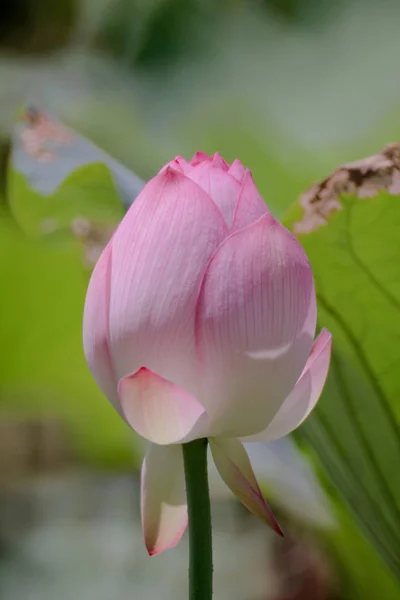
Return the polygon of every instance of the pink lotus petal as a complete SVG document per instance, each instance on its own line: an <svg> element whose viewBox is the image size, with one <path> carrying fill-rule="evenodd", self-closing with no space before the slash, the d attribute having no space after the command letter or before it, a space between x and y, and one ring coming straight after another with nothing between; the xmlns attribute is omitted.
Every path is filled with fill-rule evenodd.
<svg viewBox="0 0 400 600"><path fill-rule="evenodd" d="M227 172L240 182L242 182L248 170L242 164L240 160L236 159L235 159Z"/></svg>
<svg viewBox="0 0 400 600"><path fill-rule="evenodd" d="M259 193L249 170L248 169L242 180L242 185L234 212L231 231L235 231L244 227L252 223L269 212L267 206Z"/></svg>
<svg viewBox="0 0 400 600"><path fill-rule="evenodd" d="M208 162L203 162L193 168L189 175L191 180L198 184L213 200L220 210L223 215L228 226L232 224L233 213L240 190L240 184L224 170L214 167Z"/></svg>
<svg viewBox="0 0 400 600"><path fill-rule="evenodd" d="M122 409L127 421L136 432L151 442L161 445L187 442L199 437L205 437L207 433L207 416L203 408L194 397L170 382L147 369L143 367L134 374L123 378L119 383L118 390Z"/></svg>
<svg viewBox="0 0 400 600"><path fill-rule="evenodd" d="M176 159L176 160L179 164L184 174L188 174L192 169L192 165L182 157L178 156Z"/></svg>
<svg viewBox="0 0 400 600"><path fill-rule="evenodd" d="M117 383L110 351L110 342L108 317L110 296L111 262L112 247L111 240L102 253L93 271L88 288L85 305L83 323L83 341L85 356L91 371L99 386L117 410L121 414L118 396L116 387Z"/></svg>
<svg viewBox="0 0 400 600"><path fill-rule="evenodd" d="M196 382L198 377L195 358L194 319L199 286L206 266L212 254L227 234L226 224L219 211L208 195L189 179L173 169L168 169L148 183L133 204L113 237L110 314L110 332L111 350L118 380L145 366L167 380L195 395Z"/></svg>
<svg viewBox="0 0 400 600"><path fill-rule="evenodd" d="M192 169L192 167L189 162L184 159L183 157L179 156L178 155L175 159L174 163L176 163L179 167L180 171L185 174L188 174Z"/></svg>
<svg viewBox="0 0 400 600"><path fill-rule="evenodd" d="M310 355L302 374L294 387L274 418L264 431L244 439L243 441L248 442L271 441L285 436L298 427L306 418L314 408L322 392L327 376L329 367L331 348L331 334L325 329L323 329L313 344Z"/></svg>
<svg viewBox="0 0 400 600"><path fill-rule="evenodd" d="M204 277L197 307L196 335L199 360L202 364L204 388L202 398L198 397L208 414L220 435L231 437L242 437L256 433L265 428L276 413L300 376L310 352L316 325L316 305L313 279L310 265L304 252L297 240L268 213L253 224L230 235L219 247L210 262Z"/></svg>
<svg viewBox="0 0 400 600"><path fill-rule="evenodd" d="M186 529L188 520L186 498L182 445L160 446L150 444L142 466L141 489L141 513L143 533L146 547L150 556L155 555L167 549L174 547L181 539Z"/></svg>
<svg viewBox="0 0 400 600"><path fill-rule="evenodd" d="M192 165L188 162L181 156L176 156L174 159L162 167L158 174L160 175L169 169L172 169L187 176L193 169Z"/></svg>
<svg viewBox="0 0 400 600"><path fill-rule="evenodd" d="M283 537L282 531L271 510L264 498L258 484L252 468L247 454L243 446L237 439L231 438L211 438L209 441L212 454L216 467L221 477L241 503L251 512L262 520L268 525L277 533Z"/></svg>
<svg viewBox="0 0 400 600"><path fill-rule="evenodd" d="M225 171L229 171L229 165L217 151L213 156L212 159L211 163L214 168L219 168Z"/></svg>
<svg viewBox="0 0 400 600"><path fill-rule="evenodd" d="M197 165L203 162L209 162L211 161L211 157L205 153L201 151L197 151L189 163L193 166Z"/></svg>
<svg viewBox="0 0 400 600"><path fill-rule="evenodd" d="M165 165L161 168L158 174L159 175L167 171L168 170L172 169L179 172L180 173L184 173L184 171L180 162L180 157L176 157L176 158Z"/></svg>

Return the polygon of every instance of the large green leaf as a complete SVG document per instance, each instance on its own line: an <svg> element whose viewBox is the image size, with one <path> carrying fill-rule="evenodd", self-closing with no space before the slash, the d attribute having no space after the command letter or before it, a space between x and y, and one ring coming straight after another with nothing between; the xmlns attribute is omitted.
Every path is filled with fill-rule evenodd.
<svg viewBox="0 0 400 600"><path fill-rule="evenodd" d="M396 577L400 579L400 438L400 225L400 198L381 191L371 198L360 199L356 196L343 196L338 199L341 210L335 211L327 219L327 223L317 227L314 222L309 233L298 235L311 261L316 281L320 324L329 328L333 333L334 345L330 376L322 399L313 415L299 431L313 447L331 482L345 499L354 516ZM298 207L290 216L289 222L293 225L303 217Z"/></svg>

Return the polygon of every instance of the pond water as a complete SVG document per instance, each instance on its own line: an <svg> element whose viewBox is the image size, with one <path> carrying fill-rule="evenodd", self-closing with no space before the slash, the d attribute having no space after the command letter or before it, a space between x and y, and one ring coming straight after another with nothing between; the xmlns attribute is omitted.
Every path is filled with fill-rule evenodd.
<svg viewBox="0 0 400 600"><path fill-rule="evenodd" d="M107 476L83 472L59 476L46 476L10 486L0 491L0 595L3 600L125 600L141 599L187 600L188 539L186 535L178 547L150 559L147 555L142 539L139 516L139 484L137 479L130 475ZM215 597L219 600L267 600L276 596L277 582L271 567L271 534L261 523L249 516L244 516L236 503L224 500L213 504L214 557L215 567Z"/></svg>

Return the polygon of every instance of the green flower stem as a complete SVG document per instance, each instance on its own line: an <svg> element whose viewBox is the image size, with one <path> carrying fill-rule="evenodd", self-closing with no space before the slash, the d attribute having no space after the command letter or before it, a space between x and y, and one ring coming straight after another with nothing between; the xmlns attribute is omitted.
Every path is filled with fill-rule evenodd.
<svg viewBox="0 0 400 600"><path fill-rule="evenodd" d="M183 445L183 451L189 522L189 600L212 600L212 576L213 572L212 557L212 538L210 500L207 467L207 449L208 443L206 439L200 439Z"/></svg>

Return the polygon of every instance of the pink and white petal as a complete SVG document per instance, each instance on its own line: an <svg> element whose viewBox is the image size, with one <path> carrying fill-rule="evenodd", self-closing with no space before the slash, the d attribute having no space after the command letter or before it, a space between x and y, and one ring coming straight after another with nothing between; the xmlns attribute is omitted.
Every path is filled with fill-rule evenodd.
<svg viewBox="0 0 400 600"><path fill-rule="evenodd" d="M88 287L85 304L83 322L83 343L85 356L92 374L102 391L113 404L117 411L121 413L117 391L117 382L114 371L110 350L109 319L110 286L111 274L111 262L112 246L110 241L101 255L93 271Z"/></svg>
<svg viewBox="0 0 400 600"><path fill-rule="evenodd" d="M238 198L233 217L231 231L235 231L244 227L254 222L269 212L269 211L255 184L252 175L248 169L242 180L242 186Z"/></svg>
<svg viewBox="0 0 400 600"><path fill-rule="evenodd" d="M216 168L208 162L202 162L193 168L193 169L188 175L190 179L199 185L212 199L218 207L223 215L228 226L231 226L235 205L240 191L240 184L231 176L225 171L220 168Z"/></svg>
<svg viewBox="0 0 400 600"><path fill-rule="evenodd" d="M211 162L211 157L205 153L201 151L197 151L189 163L193 166L200 164L202 162Z"/></svg>
<svg viewBox="0 0 400 600"><path fill-rule="evenodd" d="M146 547L150 556L155 555L178 544L186 529L188 521L182 445L164 446L158 446L150 443L142 466L141 481L141 516L143 533Z"/></svg>
<svg viewBox="0 0 400 600"><path fill-rule="evenodd" d="M199 287L208 261L227 233L226 225L220 212L207 194L187 177L173 169L167 169L147 184L129 210L113 237L110 314L110 332L111 350L116 370L117 381L145 366L190 393L195 393L195 383L197 375L194 332L194 317Z"/></svg>
<svg viewBox="0 0 400 600"><path fill-rule="evenodd" d="M247 170L243 165L240 160L236 159L235 159L227 172L240 182L242 182L242 181L246 174Z"/></svg>
<svg viewBox="0 0 400 600"><path fill-rule="evenodd" d="M257 433L268 425L299 378L310 353L316 326L316 303L312 271L304 251L296 239L270 215L266 215L253 224L230 235L216 251L207 268L202 284L197 307L196 324L197 349L203 375L202 397L197 396L216 428L217 434L229 437L243 437Z"/></svg>
<svg viewBox="0 0 400 600"><path fill-rule="evenodd" d="M120 403L127 422L137 433L151 442L161 445L187 442L199 437L207 437L207 416L203 408L195 398L182 389L148 369L143 367L135 373L120 380L118 388Z"/></svg>
<svg viewBox="0 0 400 600"><path fill-rule="evenodd" d="M209 442L215 465L221 477L241 503L251 512L262 520L281 536L284 535L271 510L264 498L258 484L252 468L247 454L243 446L237 439L231 438L211 438Z"/></svg>
<svg viewBox="0 0 400 600"><path fill-rule="evenodd" d="M212 161L211 161L214 168L220 168L224 170L224 171L228 171L229 169L229 165L217 151L212 157Z"/></svg>
<svg viewBox="0 0 400 600"><path fill-rule="evenodd" d="M264 431L249 437L243 439L244 442L263 442L275 440L285 436L298 427L307 417L315 406L322 392L328 374L330 359L332 338L330 333L325 329L323 329L313 344L310 355L303 372L292 391L286 399L276 415Z"/></svg>

